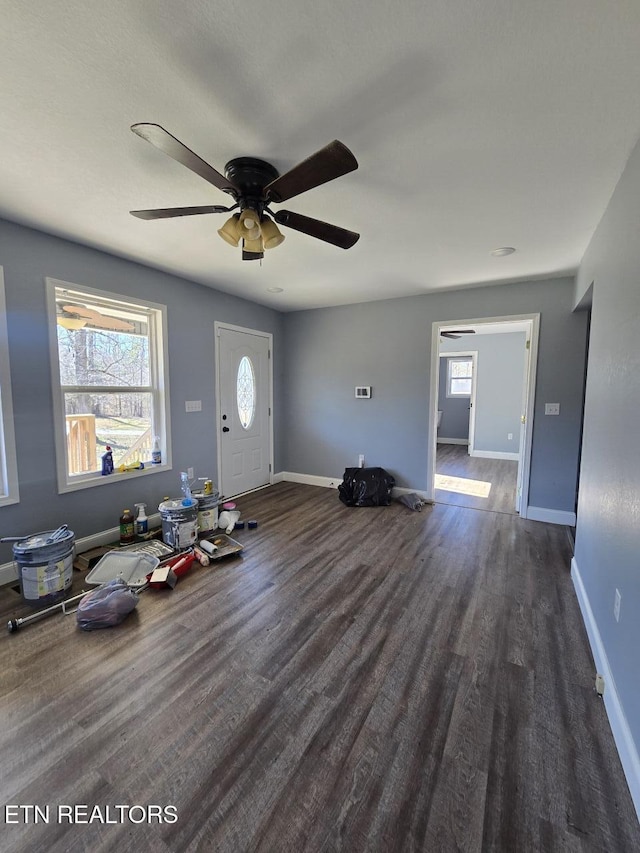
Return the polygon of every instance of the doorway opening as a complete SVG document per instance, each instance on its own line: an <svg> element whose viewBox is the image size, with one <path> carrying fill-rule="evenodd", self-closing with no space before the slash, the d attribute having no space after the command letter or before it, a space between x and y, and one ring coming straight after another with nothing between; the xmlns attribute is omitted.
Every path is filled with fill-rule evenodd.
<svg viewBox="0 0 640 853"><path fill-rule="evenodd" d="M438 502L527 516L539 321L537 314L438 322L432 324L432 343L430 417L429 423L434 425L429 438L427 498Z"/></svg>

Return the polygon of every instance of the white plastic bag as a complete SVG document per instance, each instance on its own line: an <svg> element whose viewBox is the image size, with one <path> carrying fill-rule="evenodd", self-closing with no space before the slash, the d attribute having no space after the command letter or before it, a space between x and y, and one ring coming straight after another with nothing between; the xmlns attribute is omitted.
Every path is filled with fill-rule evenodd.
<svg viewBox="0 0 640 853"><path fill-rule="evenodd" d="M235 510L231 511L225 511L221 512L218 519L218 527L225 530L226 534L231 534L234 529L236 523L240 518L241 513Z"/></svg>
<svg viewBox="0 0 640 853"><path fill-rule="evenodd" d="M119 625L137 605L139 600L138 594L133 590L120 578L116 578L89 593L81 599L77 609L77 622L80 628L87 631Z"/></svg>

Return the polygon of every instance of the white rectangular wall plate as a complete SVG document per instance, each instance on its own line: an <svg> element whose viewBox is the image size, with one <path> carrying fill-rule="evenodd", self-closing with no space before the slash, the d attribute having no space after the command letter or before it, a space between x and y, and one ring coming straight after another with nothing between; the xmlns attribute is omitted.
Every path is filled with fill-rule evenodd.
<svg viewBox="0 0 640 853"><path fill-rule="evenodd" d="M560 415L560 403L545 403L545 415Z"/></svg>
<svg viewBox="0 0 640 853"><path fill-rule="evenodd" d="M185 412L194 412L202 410L202 402L199 400L186 400L185 403Z"/></svg>
<svg viewBox="0 0 640 853"><path fill-rule="evenodd" d="M372 394L372 386L355 386L355 397L359 399L367 399L371 398Z"/></svg>

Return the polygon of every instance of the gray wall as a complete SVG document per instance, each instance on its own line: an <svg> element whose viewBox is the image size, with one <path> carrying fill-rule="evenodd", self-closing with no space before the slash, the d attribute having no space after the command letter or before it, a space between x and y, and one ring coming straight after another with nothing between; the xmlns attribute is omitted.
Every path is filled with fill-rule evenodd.
<svg viewBox="0 0 640 853"><path fill-rule="evenodd" d="M640 220L640 143L632 154L606 212L584 256L577 281L576 302L586 293L593 281L593 293L575 558L637 751L640 750L640 671L638 663L640 648L640 455L636 439L640 405L640 242L637 237ZM622 595L620 622L616 622L612 613L616 588Z"/></svg>
<svg viewBox="0 0 640 853"><path fill-rule="evenodd" d="M440 345L440 351L475 350L477 354L474 451L505 453L519 453L520 421L522 409L525 360L525 332L484 335L480 334L466 337L463 341L444 340ZM440 434L444 436L450 435L441 429ZM510 433L514 438L508 439Z"/></svg>
<svg viewBox="0 0 640 853"><path fill-rule="evenodd" d="M439 375L438 409L442 411L442 418L438 436L442 438L469 440L469 415L470 397L459 398L453 397L447 397L448 358L440 358Z"/></svg>
<svg viewBox="0 0 640 853"><path fill-rule="evenodd" d="M399 486L424 490L427 481L428 409L430 383L431 323L541 312L536 411L534 415L530 501L533 506L574 512L581 415L586 325L586 315L573 313L574 280L566 278L461 290L287 314L285 318L286 389L285 416L287 439L283 461L285 471L340 478L346 466L356 465L359 452L365 454L367 465L382 465L394 475ZM561 402L561 416L544 419L544 401ZM355 400L354 385L373 385L372 400Z"/></svg>
<svg viewBox="0 0 640 853"><path fill-rule="evenodd" d="M179 496L179 471L193 465L196 476L217 476L216 451L214 344L214 320L218 320L274 333L274 397L275 401L276 469L281 463L278 414L281 410L282 380L281 313L86 247L0 220L0 264L4 270L20 496L20 503L0 508L0 530L3 535L19 535L68 523L78 537L116 526L123 508L144 501L152 513L165 495ZM168 333L173 471L130 480L115 478L105 485L58 496L54 454L52 402L45 295L45 276L165 304L168 308ZM185 413L184 400L202 399L202 413ZM0 563L11 561L12 553L9 545L0 545Z"/></svg>

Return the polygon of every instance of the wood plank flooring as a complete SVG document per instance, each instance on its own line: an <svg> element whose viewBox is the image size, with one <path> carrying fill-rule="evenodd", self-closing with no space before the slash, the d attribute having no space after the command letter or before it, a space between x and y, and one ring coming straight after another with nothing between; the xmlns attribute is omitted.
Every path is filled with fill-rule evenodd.
<svg viewBox="0 0 640 853"><path fill-rule="evenodd" d="M467 445L437 444L435 498L437 502L497 512L516 514L515 507L518 461L469 456Z"/></svg>
<svg viewBox="0 0 640 853"><path fill-rule="evenodd" d="M0 828L2 853L93 851L267 853L442 851L632 851L640 849L640 832L601 700L593 690L594 668L569 573L569 544L564 529L503 514L437 504L416 514L400 504L370 509L344 508L334 490L283 483L238 500L244 519L258 519L258 529L237 532L246 550L215 568L195 568L171 591L145 591L136 610L120 627L88 633L77 630L74 616L54 616L3 638L0 701L0 794L3 822L7 803L49 806L50 823L20 820ZM175 823L146 822L142 809L125 812L125 822L73 824L55 822L57 805L109 806L176 806ZM0 591L1 619L32 612L6 587Z"/></svg>

